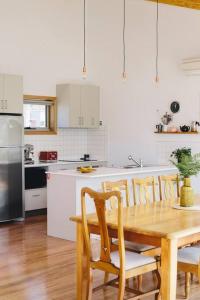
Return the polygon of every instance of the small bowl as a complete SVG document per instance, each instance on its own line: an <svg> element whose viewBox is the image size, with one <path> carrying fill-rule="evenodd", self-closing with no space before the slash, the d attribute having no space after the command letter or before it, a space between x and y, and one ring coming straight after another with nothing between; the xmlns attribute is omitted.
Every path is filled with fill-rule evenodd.
<svg viewBox="0 0 200 300"><path fill-rule="evenodd" d="M93 168L89 168L85 167L86 168L82 167L78 167L80 168L77 168L77 172L78 171L82 173L91 173L95 171L97 169Z"/></svg>

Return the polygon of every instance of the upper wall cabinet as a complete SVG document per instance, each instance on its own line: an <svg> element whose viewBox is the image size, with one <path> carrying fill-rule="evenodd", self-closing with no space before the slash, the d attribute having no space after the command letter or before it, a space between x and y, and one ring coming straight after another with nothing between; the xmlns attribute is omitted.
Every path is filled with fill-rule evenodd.
<svg viewBox="0 0 200 300"><path fill-rule="evenodd" d="M100 103L100 99L99 101L100 96L99 87L90 85L66 84L58 84L57 87L57 91L58 117L58 127L63 128L69 127L72 128L99 128Z"/></svg>
<svg viewBox="0 0 200 300"><path fill-rule="evenodd" d="M6 74L0 74L0 113L6 113L23 114L23 80L22 76Z"/></svg>

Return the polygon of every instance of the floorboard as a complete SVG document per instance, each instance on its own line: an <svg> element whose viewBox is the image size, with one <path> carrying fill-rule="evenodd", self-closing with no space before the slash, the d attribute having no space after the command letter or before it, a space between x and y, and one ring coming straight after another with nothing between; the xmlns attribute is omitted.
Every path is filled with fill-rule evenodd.
<svg viewBox="0 0 200 300"><path fill-rule="evenodd" d="M75 300L75 243L46 236L46 216L38 216L27 218L25 222L9 223L0 225L0 300ZM99 291L94 295L93 299L98 300L104 300L116 299L117 290L108 286L104 291ZM200 300L200 287L196 279L192 285L191 296L192 300ZM177 299L184 299L183 294L184 284L183 275L179 273ZM103 274L99 272L94 272L94 286L102 282L103 278ZM144 288L150 288L152 285L151 273L144 278ZM154 298L150 297L146 300L151 300Z"/></svg>

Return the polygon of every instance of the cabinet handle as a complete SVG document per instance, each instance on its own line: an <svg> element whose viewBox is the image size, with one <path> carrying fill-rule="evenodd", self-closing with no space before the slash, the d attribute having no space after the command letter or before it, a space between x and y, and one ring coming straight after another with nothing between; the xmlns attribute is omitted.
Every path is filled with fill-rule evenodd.
<svg viewBox="0 0 200 300"><path fill-rule="evenodd" d="M81 117L79 117L78 120L78 125L81 126Z"/></svg>
<svg viewBox="0 0 200 300"><path fill-rule="evenodd" d="M1 102L1 107L0 107L3 111L4 107L4 103L2 99Z"/></svg>
<svg viewBox="0 0 200 300"><path fill-rule="evenodd" d="M82 124L80 125L84 125L84 117L82 117Z"/></svg>
<svg viewBox="0 0 200 300"><path fill-rule="evenodd" d="M40 197L40 195L38 194L36 195L32 195L32 197Z"/></svg>
<svg viewBox="0 0 200 300"><path fill-rule="evenodd" d="M7 100L5 100L5 109L9 108L7 106Z"/></svg>

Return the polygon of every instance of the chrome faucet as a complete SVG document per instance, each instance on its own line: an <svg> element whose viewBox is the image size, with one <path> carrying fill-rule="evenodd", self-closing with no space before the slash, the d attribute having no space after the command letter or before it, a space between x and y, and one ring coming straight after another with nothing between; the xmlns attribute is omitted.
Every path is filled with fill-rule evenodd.
<svg viewBox="0 0 200 300"><path fill-rule="evenodd" d="M135 165L142 168L143 166L143 162L141 158L139 161L138 163L138 161L134 159L132 155L129 155L128 158L129 160L133 161Z"/></svg>

